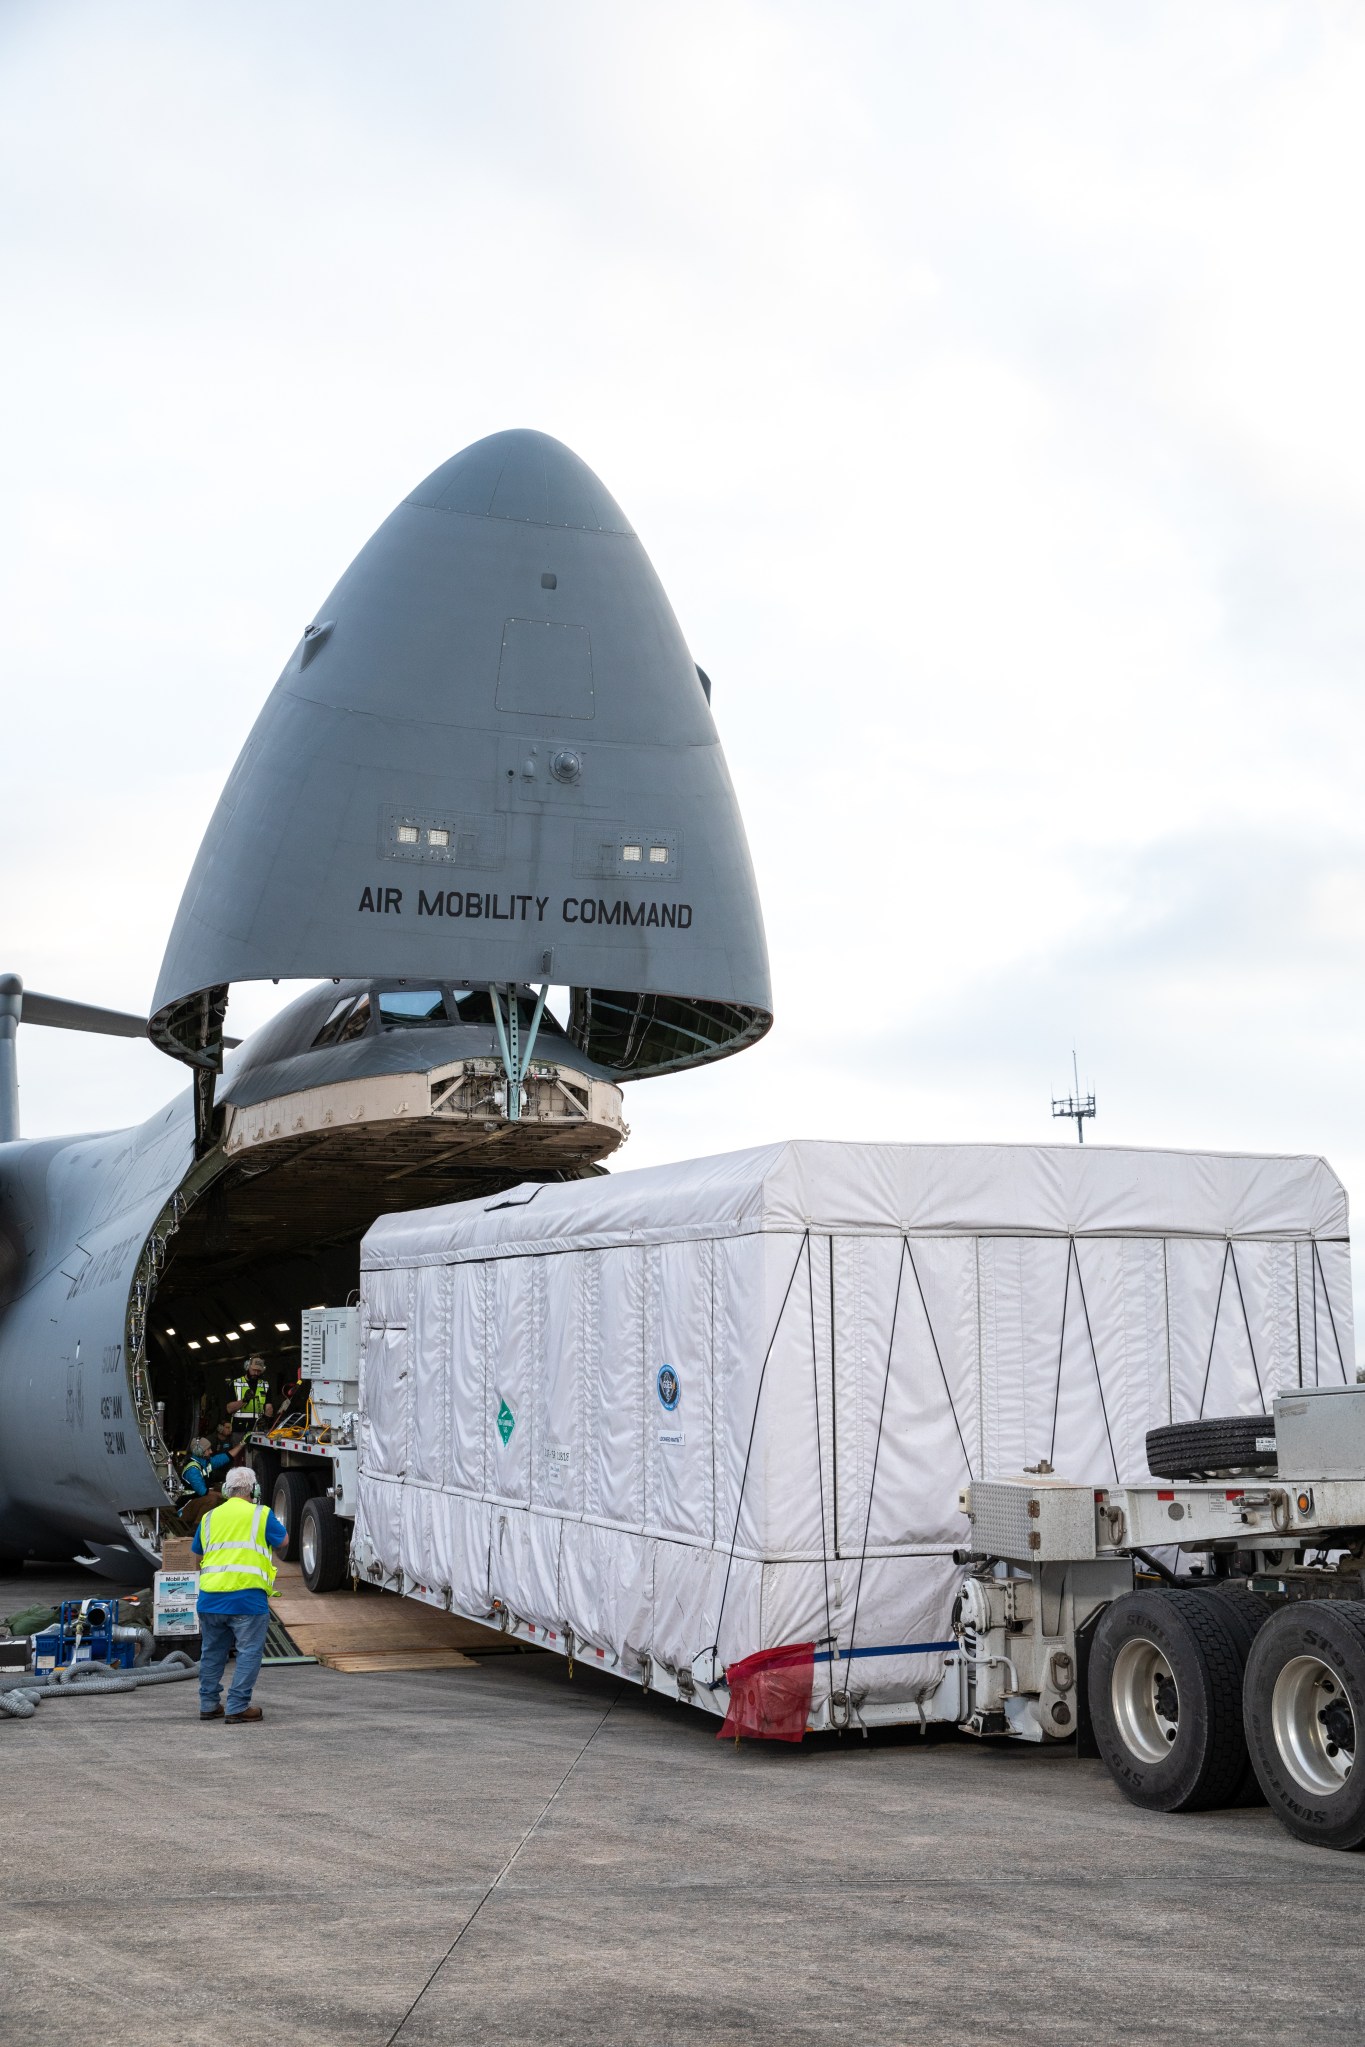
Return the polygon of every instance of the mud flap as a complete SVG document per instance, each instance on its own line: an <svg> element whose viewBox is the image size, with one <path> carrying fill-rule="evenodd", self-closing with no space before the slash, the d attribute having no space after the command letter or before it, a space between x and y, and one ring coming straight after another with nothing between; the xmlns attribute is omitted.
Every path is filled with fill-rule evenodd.
<svg viewBox="0 0 1365 2047"><path fill-rule="evenodd" d="M1076 1754L1079 1759L1100 1759L1101 1751L1095 1737L1090 1717L1088 1674L1095 1629L1107 1607L1099 1606L1076 1631L1077 1687L1077 1709Z"/></svg>

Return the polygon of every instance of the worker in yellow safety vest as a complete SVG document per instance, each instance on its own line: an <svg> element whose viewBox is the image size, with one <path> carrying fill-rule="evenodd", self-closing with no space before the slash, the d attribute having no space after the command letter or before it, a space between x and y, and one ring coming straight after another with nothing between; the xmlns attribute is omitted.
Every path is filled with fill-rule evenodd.
<svg viewBox="0 0 1365 2047"><path fill-rule="evenodd" d="M248 1361L245 1374L231 1382L234 1396L227 1404L226 1413L235 1419L235 1425L249 1433L261 1426L262 1422L274 1419L264 1359L253 1355Z"/></svg>
<svg viewBox="0 0 1365 2047"><path fill-rule="evenodd" d="M200 1719L224 1718L227 1725L262 1720L264 1711L250 1700L261 1664L269 1618L268 1597L275 1584L275 1552L284 1548L288 1539L286 1527L260 1501L256 1474L244 1466L229 1473L223 1484L224 1499L199 1521L193 1540L193 1552L202 1558L197 1608L202 1640L200 1671ZM221 1691L228 1653L235 1646L235 1674L224 1710Z"/></svg>

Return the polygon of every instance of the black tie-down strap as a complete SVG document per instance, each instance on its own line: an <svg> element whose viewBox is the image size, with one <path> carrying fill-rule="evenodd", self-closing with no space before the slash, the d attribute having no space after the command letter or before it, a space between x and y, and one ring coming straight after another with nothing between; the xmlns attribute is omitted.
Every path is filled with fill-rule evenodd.
<svg viewBox="0 0 1365 2047"><path fill-rule="evenodd" d="M1099 1395L1107 1442L1117 1484L1120 1480L1102 1377L1095 1344L1078 1252L1074 1237L1069 1237L1054 1397L1054 1409L1048 1457L1048 1465L1054 1464L1060 1401L1060 1396L1071 1274L1073 1262L1084 1316L1085 1328Z"/></svg>
<svg viewBox="0 0 1365 2047"><path fill-rule="evenodd" d="M1198 1418L1203 1419L1210 1379L1212 1362L1216 1345L1219 1317L1228 1269L1231 1265L1249 1348L1258 1397L1262 1413L1267 1412L1264 1392L1253 1339L1233 1241L1229 1238L1226 1245L1214 1315L1198 1414Z"/></svg>
<svg viewBox="0 0 1365 2047"><path fill-rule="evenodd" d="M845 1661L851 1661L855 1652L862 1586L870 1539L870 1529L896 1336L905 1269L908 1264L914 1280L944 1391L948 1401L969 1481L975 1476L933 1324L918 1267L908 1235L903 1235L897 1273L896 1290L885 1367L861 1548L859 1558L853 1611L847 1647L842 1653ZM831 1658L831 1685L833 1667Z"/></svg>
<svg viewBox="0 0 1365 2047"><path fill-rule="evenodd" d="M711 1655L710 1689L718 1688L721 1681L718 1646L766 1374L803 1256L807 1262L809 1314L821 1531L821 1553L826 1623L824 1642L828 1661L833 1720L835 1663L852 1658L856 1642L862 1587L870 1539L870 1528L906 1265L911 1270L969 1481L974 1472L918 1268L908 1236L902 1237L890 1334L888 1342L851 1625L847 1648L840 1652L835 1641L829 1587L830 1546L823 1479L823 1442L820 1414L811 1239L807 1229L799 1246L760 1371L716 1627L716 1641L699 1652L696 1659ZM831 1352L835 1346L835 1329L831 1324Z"/></svg>

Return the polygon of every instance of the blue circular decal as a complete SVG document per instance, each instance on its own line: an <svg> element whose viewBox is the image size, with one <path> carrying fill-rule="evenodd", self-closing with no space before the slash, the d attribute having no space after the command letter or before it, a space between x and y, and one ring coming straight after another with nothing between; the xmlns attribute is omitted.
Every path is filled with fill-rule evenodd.
<svg viewBox="0 0 1365 2047"><path fill-rule="evenodd" d="M671 1413L678 1405L681 1389L678 1375L672 1366L665 1364L660 1368L657 1379L658 1395L663 1408Z"/></svg>

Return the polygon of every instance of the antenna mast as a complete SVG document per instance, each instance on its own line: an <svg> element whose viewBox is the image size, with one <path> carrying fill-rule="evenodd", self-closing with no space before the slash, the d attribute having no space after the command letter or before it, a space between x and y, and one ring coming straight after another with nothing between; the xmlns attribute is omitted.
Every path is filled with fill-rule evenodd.
<svg viewBox="0 0 1365 2047"><path fill-rule="evenodd" d="M1093 1093L1082 1095L1079 1085L1076 1049L1073 1045L1073 1073L1074 1093L1064 1098L1052 1097L1052 1114L1054 1118L1062 1117L1075 1121L1079 1143L1084 1144L1084 1121L1096 1117L1096 1099Z"/></svg>

